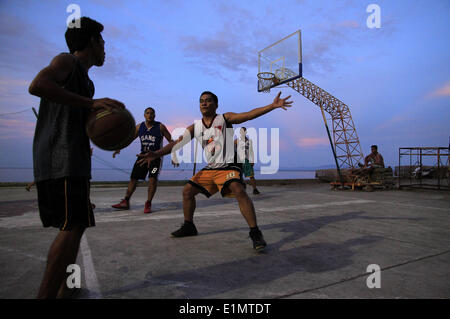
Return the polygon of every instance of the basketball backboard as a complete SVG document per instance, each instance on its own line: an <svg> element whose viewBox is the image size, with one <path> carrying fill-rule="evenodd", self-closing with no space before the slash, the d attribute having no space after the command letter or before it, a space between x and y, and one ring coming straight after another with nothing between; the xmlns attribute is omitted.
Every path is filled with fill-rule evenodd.
<svg viewBox="0 0 450 319"><path fill-rule="evenodd" d="M288 82L302 76L302 60L301 37L301 29L295 32L278 41L258 52L258 92L266 92L271 88Z"/></svg>

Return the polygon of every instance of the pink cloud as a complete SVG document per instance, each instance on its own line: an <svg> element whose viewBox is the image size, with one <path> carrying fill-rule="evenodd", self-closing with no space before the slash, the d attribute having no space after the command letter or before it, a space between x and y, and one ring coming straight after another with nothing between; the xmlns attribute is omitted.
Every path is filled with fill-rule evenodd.
<svg viewBox="0 0 450 319"><path fill-rule="evenodd" d="M395 116L388 120L382 123L375 128L375 131L384 131L385 129L394 127L399 124L404 122L412 120L412 117L408 114L402 114Z"/></svg>
<svg viewBox="0 0 450 319"><path fill-rule="evenodd" d="M296 145L300 146L301 147L314 147L318 146L327 145L329 144L329 142L327 138L301 138L297 140L296 141Z"/></svg>
<svg viewBox="0 0 450 319"><path fill-rule="evenodd" d="M183 117L175 118L171 117L167 122L163 121L163 123L167 128L172 135L175 129L182 129L184 129L183 130L194 123L194 119L192 118ZM172 136L173 139L176 139L180 136Z"/></svg>
<svg viewBox="0 0 450 319"><path fill-rule="evenodd" d="M10 119L0 118L0 140L11 139L32 139L34 135L35 123L21 120Z"/></svg>
<svg viewBox="0 0 450 319"><path fill-rule="evenodd" d="M449 97L450 95L450 82L447 82L446 84L432 92L428 94L428 97L433 98L445 97Z"/></svg>
<svg viewBox="0 0 450 319"><path fill-rule="evenodd" d="M339 23L338 22L338 27L343 27L355 29L359 27L359 25L358 21L352 20L346 20Z"/></svg>

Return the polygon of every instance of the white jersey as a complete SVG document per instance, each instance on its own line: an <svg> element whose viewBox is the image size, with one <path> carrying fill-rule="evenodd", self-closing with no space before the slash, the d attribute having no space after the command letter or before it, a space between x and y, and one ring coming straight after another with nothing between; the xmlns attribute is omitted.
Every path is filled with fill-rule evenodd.
<svg viewBox="0 0 450 319"><path fill-rule="evenodd" d="M234 132L231 124L227 123L223 114L217 114L209 127L204 124L203 120L196 120L194 123L194 136L203 148L205 158L208 164L205 168L208 169L217 169L226 167L234 162L234 149L233 140Z"/></svg>
<svg viewBox="0 0 450 319"><path fill-rule="evenodd" d="M252 140L247 137L246 136L244 141L240 137L237 141L237 150L238 162L240 163L244 163L246 158L250 163L254 163L254 158L253 145Z"/></svg>

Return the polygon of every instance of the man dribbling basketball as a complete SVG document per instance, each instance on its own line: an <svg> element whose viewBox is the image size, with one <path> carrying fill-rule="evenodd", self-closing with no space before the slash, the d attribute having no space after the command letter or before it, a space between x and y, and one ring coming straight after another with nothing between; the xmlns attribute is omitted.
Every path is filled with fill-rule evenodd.
<svg viewBox="0 0 450 319"><path fill-rule="evenodd" d="M159 158L144 166L139 165L136 159L131 175L125 197L117 204L111 206L114 208L119 209L128 210L130 206L129 201L136 188L138 180L145 180L148 173L149 178L147 200L144 207L144 213L151 213L151 203L156 191L158 178L162 165L162 160ZM145 121L136 126L136 131L135 138L139 137L141 144L141 153L146 153L149 151L156 151L162 148L163 142L163 137L165 137L169 143L173 141L170 133L165 126L165 125L160 122L155 121L155 110L149 106L144 112ZM120 153L120 150L116 150L113 154L113 158Z"/></svg>
<svg viewBox="0 0 450 319"><path fill-rule="evenodd" d="M50 64L39 72L29 87L29 93L41 98L39 111L33 143L33 162L40 217L44 227L55 227L60 229L49 250L46 267L37 298L62 298L68 290L66 283L66 272L67 266L76 262L80 241L85 229L96 225L90 201L90 188L91 168L90 145L85 126L89 112L94 109L123 109L124 105L118 101L107 98L93 99L94 86L88 75L89 69L93 66L102 66L105 60L104 41L101 35L104 26L88 17L81 17L79 27L68 28L65 37L70 53L62 53L53 58Z"/></svg>
<svg viewBox="0 0 450 319"><path fill-rule="evenodd" d="M232 124L239 124L256 118L278 108L290 107L293 102L287 101L290 96L280 99L281 91L276 97L271 104L242 113L231 113L217 114L218 102L217 95L207 91L200 95L200 110L202 114L202 120L196 122L187 128L184 134L176 141L170 143L158 151L138 155L142 158L137 162L144 164L170 153L186 144L194 137L198 140L204 149L209 164L190 179L183 189L183 203L184 223L181 228L172 233L173 237L197 236L197 230L193 222L193 217L196 206L195 196L202 192L207 198L220 191L222 197L236 197L242 214L250 228L250 237L253 242L253 248L258 251L266 248L266 243L261 232L258 227L253 203L243 187L240 167L234 164L233 133L230 134L228 128L232 128ZM231 145L231 152L225 149Z"/></svg>

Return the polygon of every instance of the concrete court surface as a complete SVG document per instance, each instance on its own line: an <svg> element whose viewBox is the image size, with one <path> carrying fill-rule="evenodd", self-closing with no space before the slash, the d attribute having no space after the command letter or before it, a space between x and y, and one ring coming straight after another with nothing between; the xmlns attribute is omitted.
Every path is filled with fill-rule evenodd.
<svg viewBox="0 0 450 319"><path fill-rule="evenodd" d="M234 199L223 199L217 194L208 199L202 195L198 195L195 222L200 235L187 238L171 238L170 233L178 228L183 221L181 199L181 186L159 187L153 203L154 213L143 215L146 187L138 187L131 201L131 210L118 212L109 206L124 197L125 187L92 187L91 192L92 202L96 204L96 227L88 229L83 237L77 262L81 270L82 289L77 298L149 298L153 299L192 298L223 299L246 298L450 298L450 191L378 191L372 192L332 191L328 184L312 184L260 186L261 195L251 195L251 187L246 188L256 207L258 222L269 245L264 252L258 253L253 250L247 226ZM48 248L59 230L42 228L38 215L35 189L27 193L23 187L9 188L0 188L0 298L35 298L44 270ZM372 273L367 271L367 267L373 264L380 266L380 288L368 289L367 282Z"/></svg>

